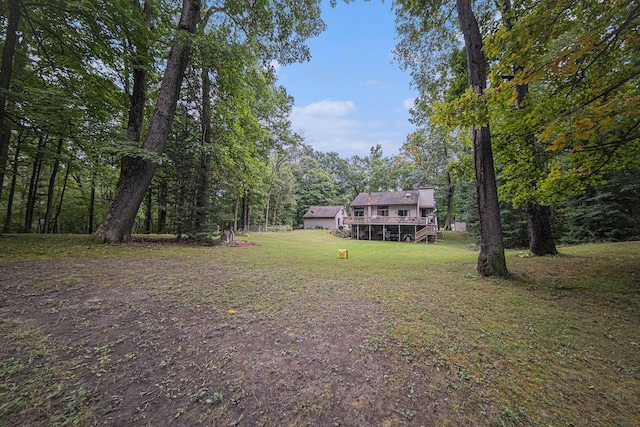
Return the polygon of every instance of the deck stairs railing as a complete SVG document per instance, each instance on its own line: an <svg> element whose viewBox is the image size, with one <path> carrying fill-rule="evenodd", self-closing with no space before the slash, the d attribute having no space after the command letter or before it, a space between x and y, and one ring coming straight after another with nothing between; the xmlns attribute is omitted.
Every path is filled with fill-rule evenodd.
<svg viewBox="0 0 640 427"><path fill-rule="evenodd" d="M345 238L350 238L351 236L351 232L350 230L345 228L346 229L340 229L332 230L332 234L338 237Z"/></svg>
<svg viewBox="0 0 640 427"><path fill-rule="evenodd" d="M437 230L435 225L429 224L427 226L416 232L415 238L415 242L417 243L423 241L429 241L429 236L433 236L431 240L436 241L437 237Z"/></svg>

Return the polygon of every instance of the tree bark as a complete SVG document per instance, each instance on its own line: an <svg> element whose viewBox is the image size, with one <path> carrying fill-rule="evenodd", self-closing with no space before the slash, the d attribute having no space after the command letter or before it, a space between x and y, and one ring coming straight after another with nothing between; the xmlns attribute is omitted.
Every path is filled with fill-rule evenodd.
<svg viewBox="0 0 640 427"><path fill-rule="evenodd" d="M446 198L447 204L447 212L445 218L445 230L452 230L453 214L453 205L455 189L455 185L451 181L451 176L448 168L445 173L446 182L447 186Z"/></svg>
<svg viewBox="0 0 640 427"><path fill-rule="evenodd" d="M91 185L90 192L90 197L88 213L87 224L87 234L92 234L93 232L95 211L95 204L96 182L96 176L95 171L92 171Z"/></svg>
<svg viewBox="0 0 640 427"><path fill-rule="evenodd" d="M474 158L476 174L476 186L478 197L478 207L480 222L481 246L478 258L477 269L482 276L508 276L508 271L506 265L495 174L493 160L490 128L488 124L484 126L474 126L473 131ZM486 60L482 50L483 42L477 21L471 7L470 0L457 0L456 5L460 27L464 37L466 51L469 85L477 94L482 95L486 87Z"/></svg>
<svg viewBox="0 0 640 427"><path fill-rule="evenodd" d="M32 174L29 187L25 217L24 233L30 233L32 228L33 216L35 208L35 204L37 199L37 192L39 185L40 174L44 149L47 143L46 138L41 136L38 143L37 152L33 164Z"/></svg>
<svg viewBox="0 0 640 427"><path fill-rule="evenodd" d="M265 217L264 215L265 223L265 228L269 226L269 220L270 206L271 192L272 186L270 185L267 193L265 211Z"/></svg>
<svg viewBox="0 0 640 427"><path fill-rule="evenodd" d="M116 190L116 194L103 223L98 229L97 234L104 242L126 242L130 240L136 216L146 192L150 184L158 164L154 157L159 156L164 150L172 125L184 75L191 53L191 45L187 33L191 34L195 33L200 14L201 0L183 0L182 12L170 51L155 107L151 119L148 132L141 147L150 155L143 157L125 157L122 162L120 178Z"/></svg>
<svg viewBox="0 0 640 427"><path fill-rule="evenodd" d="M60 195L59 202L57 206L55 215L54 216L52 225L51 229L54 234L59 232L58 226L59 222L59 217L61 213L65 194L68 181L71 171L71 162L69 162L67 166Z"/></svg>
<svg viewBox="0 0 640 427"><path fill-rule="evenodd" d="M134 41L129 42L136 47L136 53L133 59L133 68L132 72L133 84L132 92L129 96L129 111L127 127L127 137L132 141L139 142L141 137L144 115L145 104L147 99L146 94L147 82L148 52L149 48L145 37ZM142 12L145 18L145 22L147 30L152 24L152 18L153 14L150 2L146 0L143 6L141 6L139 0L134 0L134 6Z"/></svg>
<svg viewBox="0 0 640 427"><path fill-rule="evenodd" d="M164 233L166 228L167 212L168 186L165 180L161 180L159 184L158 195L158 210L157 229L157 233L160 234Z"/></svg>
<svg viewBox="0 0 640 427"><path fill-rule="evenodd" d="M44 221L42 233L47 235L50 231L51 227L51 220L53 213L53 202L55 187L55 183L59 166L63 143L63 139L59 138L56 154L52 168L48 187L46 208Z"/></svg>
<svg viewBox="0 0 640 427"><path fill-rule="evenodd" d="M150 186L146 194L146 202L145 225L145 234L152 234L152 222L153 224L152 217L152 187Z"/></svg>
<svg viewBox="0 0 640 427"><path fill-rule="evenodd" d="M15 190L17 182L20 154L21 146L23 141L22 132L21 132L17 140L17 144L15 149L12 169L11 182L9 190L9 195L7 199L7 207L4 226L3 227L3 232L8 233L11 227L12 217L13 202L15 195Z"/></svg>
<svg viewBox="0 0 640 427"><path fill-rule="evenodd" d="M7 95L9 92L13 69L13 64L18 36L18 32L19 22L22 14L20 0L8 0L8 12L9 12L6 32L2 54L2 63L0 67L0 201L2 198L2 192L5 174L5 169L7 165L11 133L11 129L8 123L7 116Z"/></svg>
<svg viewBox="0 0 640 427"><path fill-rule="evenodd" d="M238 229L238 215L240 200L240 196L236 194L236 199L234 208L234 212L233 229L234 233L237 233Z"/></svg>
<svg viewBox="0 0 640 427"><path fill-rule="evenodd" d="M527 221L530 239L529 249L531 253L538 256L549 255L557 255L557 251L553 237L551 225L551 210L549 206L544 206L534 202L527 202L525 205L525 211L527 215Z"/></svg>

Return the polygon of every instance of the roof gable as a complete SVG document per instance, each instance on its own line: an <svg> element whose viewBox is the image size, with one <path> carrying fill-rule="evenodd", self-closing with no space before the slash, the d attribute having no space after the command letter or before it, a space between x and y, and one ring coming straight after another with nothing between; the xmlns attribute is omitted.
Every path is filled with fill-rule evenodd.
<svg viewBox="0 0 640 427"><path fill-rule="evenodd" d="M370 193L365 192L358 195L351 204L351 206L358 206L371 205L375 206L386 205L415 205L418 200L418 190L410 190L407 191L372 192ZM371 200L369 200L369 195L371 195Z"/></svg>
<svg viewBox="0 0 640 427"><path fill-rule="evenodd" d="M335 218L343 207L342 204L338 206L311 206L305 214L303 218Z"/></svg>

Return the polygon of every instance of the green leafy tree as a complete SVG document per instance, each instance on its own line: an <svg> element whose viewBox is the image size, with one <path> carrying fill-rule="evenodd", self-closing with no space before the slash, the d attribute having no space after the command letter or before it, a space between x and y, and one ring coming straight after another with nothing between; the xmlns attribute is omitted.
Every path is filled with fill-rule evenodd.
<svg viewBox="0 0 640 427"><path fill-rule="evenodd" d="M95 37L98 28L109 20L108 14L119 8L107 6L96 9L96 14L85 13L84 4L52 1L41 3L13 2L19 9L18 29L21 42L14 47L13 62L8 54L2 66L13 64L9 88L1 93L5 96L4 112L5 118L2 137L2 162L7 160L6 153L13 149L14 164L8 169L2 164L2 173L8 170L12 171L10 196L6 205L5 229L11 227L13 211L16 200L13 196L25 172L20 162L19 152L30 155L39 149L30 150L28 146L37 147L40 141L54 141L62 148L49 155L46 147L42 158L31 157L35 164L40 164L43 177L45 173L49 175L49 185L46 191L47 198L41 220L43 232L55 229L63 204L71 172L57 174L58 169L63 167L68 171L74 156L83 159L94 158L99 146L92 137L96 130L119 126L112 122L121 116L118 105L116 86L98 64L110 64L112 47L104 39ZM25 229L31 230L30 222L38 218L37 203L30 199L24 212ZM0 8L3 14L8 9Z"/></svg>
<svg viewBox="0 0 640 427"><path fill-rule="evenodd" d="M14 65L14 59L16 54L19 35L19 26L22 15L22 6L20 0L10 0L3 14L7 23L6 27L0 67L0 201L2 198L2 190L4 185L5 169L7 165L11 135L11 127L7 116L8 110L8 104Z"/></svg>
<svg viewBox="0 0 640 427"><path fill-rule="evenodd" d="M355 177L355 173L349 160L341 157L334 151L329 153L315 153L315 156L323 169L328 172L334 181L337 188L338 197L337 204L349 206L351 202L357 195L361 191L358 191L361 181Z"/></svg>
<svg viewBox="0 0 640 427"><path fill-rule="evenodd" d="M297 205L296 224L302 224L304 215L310 206L321 205L336 205L338 197L337 186L329 173L321 167L318 161L312 157L303 157L297 162L297 167L295 172L297 185L296 193Z"/></svg>
<svg viewBox="0 0 640 427"><path fill-rule="evenodd" d="M608 241L624 241L640 239L640 184L637 177L640 170L636 169L622 169L611 173L606 176L607 183L587 187L585 192L558 203L556 210L559 237L561 242L572 244L589 242Z"/></svg>
<svg viewBox="0 0 640 427"><path fill-rule="evenodd" d="M174 37L148 131L142 143L142 150L150 155L125 158L115 197L108 214L97 234L106 241L125 241L129 239L137 211L157 167L157 157L163 152L170 130L185 70L190 58L197 25L201 19L201 2L197 0L184 0L178 26ZM308 0L301 3L288 0L264 0L260 1L235 1L213 6L209 9L213 15L211 22L216 28L229 27L237 40L244 40L256 48L265 64L272 60L287 63L308 59L309 53L304 41L307 37L318 34L324 27L319 17L318 1Z"/></svg>
<svg viewBox="0 0 640 427"><path fill-rule="evenodd" d="M493 113L502 135L497 146L504 180L501 192L517 206L523 206L529 217L529 228L538 232L531 234L530 250L537 254L555 254L549 222L551 205L598 186L610 171L623 167L635 167L640 149L640 136L638 122L631 112L638 108L638 67L639 47L637 29L640 22L640 8L628 2L615 2L606 6L597 2L576 3L572 2L539 3L519 2L512 7L506 0L502 12L504 25L492 36L488 44L488 51L496 60L492 77L494 89Z"/></svg>
<svg viewBox="0 0 640 427"><path fill-rule="evenodd" d="M451 229L454 215L454 206L456 182L455 177L451 170L455 161L465 154L465 137L456 131L449 131L436 125L431 125L415 132L408 136L401 149L401 153L397 160L411 166L406 169L409 173L408 181L411 183L403 187L408 188L416 188L429 185L436 186L436 196L439 208L437 212L444 214L441 222L447 230Z"/></svg>
<svg viewBox="0 0 640 427"><path fill-rule="evenodd" d="M96 233L100 238L109 242L122 242L130 239L137 212L147 191L158 163L154 157L162 154L170 132L185 71L190 57L192 46L189 35L195 33L200 18L201 0L183 0L182 11L168 57L165 71L147 133L142 144L142 149L149 154L145 156L124 157L114 199L104 221Z"/></svg>
<svg viewBox="0 0 640 427"><path fill-rule="evenodd" d="M447 60L455 45L450 10L455 6L459 28L463 35L467 62L468 89L461 101L474 107L465 109L471 113L468 122L472 128L481 240L477 269L483 276L504 276L508 274L505 257L491 141L491 134L486 111L487 63L483 49L483 39L478 20L469 0L457 0L455 4L443 1L410 0L399 2L397 10L399 25L398 30L403 40L398 51L405 64L418 70L418 87L428 90L434 86L436 80L426 76L424 65L414 65L426 60L426 51L419 51L418 55L411 56L411 52L426 46L441 45L436 51L440 53L440 58L434 54L430 59L441 64L438 72L446 71Z"/></svg>

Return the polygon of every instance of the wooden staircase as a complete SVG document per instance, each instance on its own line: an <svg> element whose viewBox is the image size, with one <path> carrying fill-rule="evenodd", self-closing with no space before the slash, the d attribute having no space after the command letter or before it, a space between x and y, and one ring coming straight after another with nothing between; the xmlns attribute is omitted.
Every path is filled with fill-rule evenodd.
<svg viewBox="0 0 640 427"><path fill-rule="evenodd" d="M348 229L341 229L343 230L338 229L336 230L332 230L331 234L332 234L335 236L343 238L350 238L351 236L351 231Z"/></svg>
<svg viewBox="0 0 640 427"><path fill-rule="evenodd" d="M419 242L424 241L428 243L431 241L435 243L438 239L442 240L442 233L437 231L435 225L427 225L427 226L418 231L415 236L415 243Z"/></svg>

